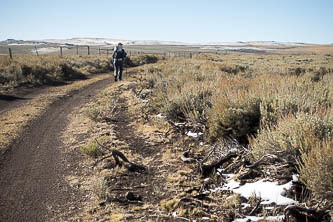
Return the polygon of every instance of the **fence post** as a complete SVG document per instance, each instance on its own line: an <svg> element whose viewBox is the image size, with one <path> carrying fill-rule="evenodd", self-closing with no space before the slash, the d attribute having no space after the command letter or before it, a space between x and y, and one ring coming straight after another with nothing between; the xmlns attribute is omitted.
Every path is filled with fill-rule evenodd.
<svg viewBox="0 0 333 222"><path fill-rule="evenodd" d="M9 48L9 55L10 59L13 59L12 52L11 48Z"/></svg>
<svg viewBox="0 0 333 222"><path fill-rule="evenodd" d="M99 47L99 55L101 55L101 49Z"/></svg>
<svg viewBox="0 0 333 222"><path fill-rule="evenodd" d="M77 44L76 49L76 53L78 56L79 53L79 49L78 51L79 46Z"/></svg>
<svg viewBox="0 0 333 222"><path fill-rule="evenodd" d="M38 51L36 46L35 44L36 55L39 56Z"/></svg>
<svg viewBox="0 0 333 222"><path fill-rule="evenodd" d="M60 46L60 56L63 56L62 46Z"/></svg>
<svg viewBox="0 0 333 222"><path fill-rule="evenodd" d="M90 47L88 46L87 45L88 55L90 55Z"/></svg>

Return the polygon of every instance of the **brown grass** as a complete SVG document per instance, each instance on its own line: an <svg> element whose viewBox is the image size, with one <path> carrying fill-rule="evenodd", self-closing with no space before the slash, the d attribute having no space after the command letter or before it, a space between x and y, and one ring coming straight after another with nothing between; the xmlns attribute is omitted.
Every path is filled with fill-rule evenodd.
<svg viewBox="0 0 333 222"><path fill-rule="evenodd" d="M112 57L104 55L100 56L95 55L87 56L77 55L60 57L60 56L45 55L39 56L24 55L16 56L11 60L6 56L0 55L0 92L11 87L15 87L26 84L33 85L51 84L55 82L84 78L87 75L97 73L103 73L113 71ZM155 62L160 58L155 56L147 55L140 55L138 56L133 56L124 61L127 67L132 67Z"/></svg>
<svg viewBox="0 0 333 222"><path fill-rule="evenodd" d="M152 90L150 99L153 112L160 113L175 121L188 121L205 125L208 129L206 137L215 142L218 138L231 137L244 144L250 144L253 151L253 157L257 159L266 154L271 153L283 155L296 163L302 157L300 175L311 190L316 190L312 185L317 179L324 181L329 173L324 166L329 166L333 153L327 150L327 145L333 136L333 113L331 108L333 104L333 58L330 54L310 55L229 55L200 54L191 59L172 59L148 66L142 71L146 81L141 86ZM311 169L323 173L311 181L307 175ZM319 155L322 148L326 153L325 160ZM326 186L333 186L329 183L325 183L321 189ZM321 163L316 167L317 162Z"/></svg>

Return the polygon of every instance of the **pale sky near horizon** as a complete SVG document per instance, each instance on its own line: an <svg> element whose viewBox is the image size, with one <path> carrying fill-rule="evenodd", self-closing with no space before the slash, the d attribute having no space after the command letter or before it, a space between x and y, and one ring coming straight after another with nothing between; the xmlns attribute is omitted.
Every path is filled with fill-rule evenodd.
<svg viewBox="0 0 333 222"><path fill-rule="evenodd" d="M333 43L333 0L208 0L204 1L186 0L170 0L166 1L148 0L128 0L124 1L104 0L58 0L54 1L40 0L0 0L0 41L10 38L28 40L36 40L56 38L60 39L78 37L89 37L134 40L155 40L178 41L191 43L251 41L271 41L317 43L322 44Z"/></svg>

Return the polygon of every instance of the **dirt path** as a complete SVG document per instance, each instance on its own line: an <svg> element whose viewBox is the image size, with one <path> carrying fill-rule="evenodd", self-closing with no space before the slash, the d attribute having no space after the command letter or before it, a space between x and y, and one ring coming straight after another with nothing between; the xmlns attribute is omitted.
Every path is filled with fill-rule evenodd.
<svg viewBox="0 0 333 222"><path fill-rule="evenodd" d="M74 153L65 155L62 149L64 144L61 139L61 135L66 127L68 115L78 106L89 101L98 91L111 84L111 80L109 79L91 84L78 92L74 92L69 96L61 99L52 104L42 116L31 123L24 133L10 148L0 166L0 221L48 221L60 212L64 213L70 209L73 213L77 207L78 209L83 198L76 189L68 185L64 179L65 176L77 170L75 164L80 161L81 156Z"/></svg>
<svg viewBox="0 0 333 222"><path fill-rule="evenodd" d="M183 219L172 213L185 195L184 191L192 192L191 190L198 185L199 179L193 172L195 166L185 165L179 157L184 150L181 146L182 140L178 140L176 135L171 132L166 137L166 133L170 129L162 119L153 114L146 120L147 108L143 100L137 96L135 92L140 90L137 80L141 77L134 76L107 88L92 102L73 112L66 140L72 149L78 149L92 145L96 139L108 147L120 151L132 162L146 168L144 171L135 171L123 166L118 166L108 150L100 150L98 156L86 154L84 161L85 167L93 170L84 177L76 176L70 178L75 184L80 186L84 193L91 197L85 202L81 212L73 217L70 221L166 221L183 221ZM89 118L83 114L90 110L99 110L98 115ZM182 201L192 201L186 198Z"/></svg>

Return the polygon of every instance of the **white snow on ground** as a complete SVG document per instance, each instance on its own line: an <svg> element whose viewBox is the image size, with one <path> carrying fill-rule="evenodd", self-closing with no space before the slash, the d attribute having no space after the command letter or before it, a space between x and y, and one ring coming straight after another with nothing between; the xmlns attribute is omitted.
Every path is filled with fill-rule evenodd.
<svg viewBox="0 0 333 222"><path fill-rule="evenodd" d="M205 44L200 44L203 45L209 45L228 46L246 46L250 45L263 46L300 46L309 45L313 45L313 44L294 42L285 42L267 41L249 41L247 42L212 42Z"/></svg>
<svg viewBox="0 0 333 222"><path fill-rule="evenodd" d="M204 134L200 132L199 133L195 133L190 131L185 134L190 137L196 138Z"/></svg>
<svg viewBox="0 0 333 222"><path fill-rule="evenodd" d="M14 46L20 46L24 45L29 46L39 45L43 45L45 43L26 43L22 42L24 43L11 43L7 45Z"/></svg>
<svg viewBox="0 0 333 222"><path fill-rule="evenodd" d="M246 50L259 51L264 51L277 50L275 49L271 49L255 47L244 47L228 46L221 47L219 46L204 46L206 47L202 47L199 49L206 50L211 50L228 51L242 51Z"/></svg>
<svg viewBox="0 0 333 222"><path fill-rule="evenodd" d="M278 185L278 182L273 182L261 180L253 183L245 183L244 185L240 185L240 183L232 179L232 175L225 175L230 178L226 180L229 182L220 188L222 190L231 190L235 193L239 194L247 199L255 194L259 197L260 196L263 200L262 204L270 204L274 202L278 205L282 205L297 204L298 202L289 198L285 197L286 190L290 189L292 185L292 181L282 185Z"/></svg>
<svg viewBox="0 0 333 222"><path fill-rule="evenodd" d="M165 118L165 116L164 116L160 113L161 114L157 114L156 117L159 118Z"/></svg>
<svg viewBox="0 0 333 222"><path fill-rule="evenodd" d="M37 48L37 50L39 54L43 54L50 53L58 51L60 52L60 51L59 47L47 47L43 48ZM33 53L36 53L36 50L34 49L30 51ZM63 48L63 52L65 50L67 50L67 48Z"/></svg>
<svg viewBox="0 0 333 222"><path fill-rule="evenodd" d="M246 222L250 220L251 222L254 221L258 221L263 219L267 220L276 221L276 220L278 221L282 221L284 218L284 216L274 216L262 217L250 216L245 217L247 218L239 219L235 219L234 222Z"/></svg>
<svg viewBox="0 0 333 222"><path fill-rule="evenodd" d="M70 39L51 39L41 40L44 42L62 44L84 45L91 45L89 46L98 45L115 45L119 43L117 42L121 42L126 45L182 45L186 43L179 42L167 41L147 40L124 40L118 39L98 38L72 38Z"/></svg>

